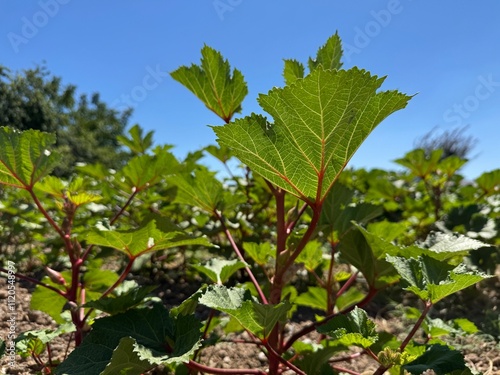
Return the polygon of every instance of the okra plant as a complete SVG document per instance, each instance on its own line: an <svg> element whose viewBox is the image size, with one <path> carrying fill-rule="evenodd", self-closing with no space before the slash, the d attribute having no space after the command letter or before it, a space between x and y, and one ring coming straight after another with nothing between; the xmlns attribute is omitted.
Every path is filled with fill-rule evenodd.
<svg viewBox="0 0 500 375"><path fill-rule="evenodd" d="M364 356L371 358L377 369L373 374L420 374L428 369L440 374L472 374L461 353L430 333L424 342L418 340L417 331L430 328L429 312L437 302L490 276L467 268L462 260L472 251L489 245L460 234L426 231L427 239L411 243L397 242L403 234L387 221L387 201L364 200L352 179L340 175L359 146L385 118L406 106L412 96L380 89L385 80L359 68L342 69L342 45L336 33L304 64L295 60L284 60L284 85L257 97L264 113L235 118L248 91L242 72L232 68L219 52L205 45L201 51L201 65L182 66L170 75L188 89L222 120L212 128L219 144L202 150L220 161L230 176L222 179L198 161L202 153L190 154L184 161L177 160L166 146L152 147L152 132L144 136L137 126L120 140L137 155L120 171L108 171L98 165L82 166L70 182L49 175L61 156L50 151L55 136L35 131L17 132L7 127L0 128L0 183L18 191L38 212L40 225L50 227L43 240L59 260L57 266L44 264L47 275L41 281L16 272L16 277L36 283L30 307L48 313L58 325L58 329L24 332L17 338L17 350L22 356L32 355L48 373L79 375L143 374L153 369L180 374L358 374L345 364ZM206 281L197 291L170 310L155 296L154 285L139 285L129 278L156 255L160 260L181 252L205 262L187 262L189 271ZM379 293L398 283L422 302L414 308L415 324L403 338L379 331L365 309ZM246 331L249 344L268 358L265 369L217 368L202 362L204 349L230 339L229 332ZM434 223L443 218L445 183L420 176L430 195ZM52 339L69 332L75 347L66 358L41 360ZM290 332L298 307L312 309L317 317ZM398 162L411 169L419 155L410 155ZM457 160L446 161L452 174L462 165ZM101 268L112 259L119 266L117 271ZM233 171L227 162L235 157L242 165Z"/></svg>

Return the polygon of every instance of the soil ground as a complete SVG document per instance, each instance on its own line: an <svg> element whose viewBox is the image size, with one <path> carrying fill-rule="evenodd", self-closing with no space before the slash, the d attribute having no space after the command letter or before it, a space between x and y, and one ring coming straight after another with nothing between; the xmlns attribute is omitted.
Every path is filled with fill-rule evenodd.
<svg viewBox="0 0 500 375"><path fill-rule="evenodd" d="M444 320L459 317L466 317L483 329L491 330L491 324L498 324L500 309L500 277L496 277L474 288L470 288L452 299L437 305L432 317L439 317ZM455 337L452 343L456 348L464 353L469 367L486 375L500 375L500 343L492 334L482 332L475 335L464 337ZM252 345L223 342L203 350L202 362L207 365L222 368L265 368L265 356ZM16 320L15 325L16 333L35 329L54 328L55 324L50 317L38 311L31 311L29 305L32 286L19 282L16 289ZM383 307L387 301L376 301L367 311L377 312L374 317L380 327L394 334L402 334L409 328L395 314L394 306ZM175 305L196 290L198 286L181 279L162 283L159 295L167 306ZM19 375L29 375L40 374L40 368L33 358L16 358L16 366L9 366L8 358L4 356L0 361L1 368L0 374ZM0 277L0 338L5 339L12 325L8 318L7 294L6 279ZM365 358L341 365L364 374L372 374L376 367L374 361L369 358ZM53 357L62 359L67 351L71 351L63 337L55 341L51 346ZM291 325L291 330L297 329L305 322L299 319ZM164 374L165 372L157 370L150 374ZM245 339L243 335L238 339Z"/></svg>

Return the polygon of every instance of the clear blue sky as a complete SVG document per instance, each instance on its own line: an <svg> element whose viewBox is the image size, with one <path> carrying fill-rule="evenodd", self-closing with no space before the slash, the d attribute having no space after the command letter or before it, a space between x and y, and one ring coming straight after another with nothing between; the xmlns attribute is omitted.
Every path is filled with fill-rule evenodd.
<svg viewBox="0 0 500 375"><path fill-rule="evenodd" d="M497 0L419 0L313 0L309 1L289 0L161 0L140 1L118 0L64 0L12 1L2 0L0 4L0 63L15 71L32 67L43 62L53 74L63 77L64 83L77 85L79 93L99 92L103 100L117 108L127 105L125 97L129 96L135 111L131 123L138 123L147 130L155 130L155 142L174 144L178 156L215 142L215 137L208 125L219 125L221 121L212 114L189 92L166 74L180 66L199 62L201 46L207 44L222 52L232 65L242 71L249 85L249 94L243 104L243 115L261 111L256 101L257 95L282 84L283 58L294 58L305 62L329 36L338 31L345 49L344 67L358 66L378 75L388 76L383 87L415 95L407 108L393 115L382 123L361 147L350 164L355 167L398 169L392 161L413 148L415 139L437 126L443 131L469 125L468 133L478 138L477 155L462 172L470 178L500 167L500 4Z"/></svg>

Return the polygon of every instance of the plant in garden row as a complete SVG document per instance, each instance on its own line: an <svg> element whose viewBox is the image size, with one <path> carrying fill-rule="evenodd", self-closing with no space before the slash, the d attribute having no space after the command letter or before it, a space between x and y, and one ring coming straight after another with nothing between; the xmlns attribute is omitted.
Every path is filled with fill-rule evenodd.
<svg viewBox="0 0 500 375"><path fill-rule="evenodd" d="M200 65L178 68L171 76L189 89L225 123L213 127L219 146L205 149L223 163L235 156L245 167L222 182L192 154L180 163L165 146L151 149L151 133L143 137L138 127L130 129L130 137L120 140L136 154L123 169L113 174L98 165L79 168L80 174L69 182L48 175L57 163L57 155L48 151L54 140L51 135L32 131L22 133L0 128L0 182L24 191L54 231L53 243L60 242L67 270L57 273L47 264L48 276L40 281L16 274L37 284L31 307L47 312L61 327L55 331L26 332L17 339L20 352L36 356L49 345L52 338L65 332L73 332L76 347L60 365L44 365L56 374L141 374L160 365L177 373L279 374L289 370L298 374L334 374L342 372L357 373L341 364L367 355L377 367L374 374L410 372L415 375L432 368L436 373L471 374L461 354L430 333L424 343L415 340L418 329L430 327L429 312L436 302L488 277L483 273L467 269L462 261L469 251L487 246L481 241L449 233L436 233L425 242L401 245L394 241L401 234L383 220L384 206L364 200L341 175L350 158L375 127L389 115L405 107L410 97L397 91L379 91L384 80L358 68L342 69L340 37L333 35L306 66L295 60L285 60L285 85L258 96L259 105L271 117L255 114L233 120L235 114L241 111L247 88L243 75L229 66L220 53L205 45ZM147 254L196 246L219 255L192 268L211 281L171 310L150 296L152 289L125 281L135 265ZM420 299L422 308L413 327L402 340L379 330L363 309L382 291L397 282ZM201 361L203 350L232 331L247 331L250 343L268 358L268 369L214 369ZM290 335L286 328L300 305L315 309L318 317ZM440 197L446 186L421 177L432 201L436 222L446 207ZM126 259L119 273L100 269L107 249L114 249ZM198 314L200 305L212 311L202 321ZM314 331L320 336L314 345L304 339ZM448 161L452 173L461 166L460 161ZM416 162L400 161L404 166L414 166ZM234 256L224 256L228 248Z"/></svg>

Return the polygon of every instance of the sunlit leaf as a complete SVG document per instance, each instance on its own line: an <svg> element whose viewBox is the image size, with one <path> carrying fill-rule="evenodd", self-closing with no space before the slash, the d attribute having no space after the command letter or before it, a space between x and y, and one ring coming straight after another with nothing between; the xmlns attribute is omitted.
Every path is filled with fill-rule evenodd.
<svg viewBox="0 0 500 375"><path fill-rule="evenodd" d="M241 104L248 92L247 86L243 76L239 70L234 69L232 75L229 63L223 57L219 52L208 46L204 46L201 51L202 56L201 61L201 65L194 64L189 67L183 66L171 73L172 78L181 83L200 99L207 107L226 122L230 121L235 112L241 112Z"/></svg>
<svg viewBox="0 0 500 375"><path fill-rule="evenodd" d="M409 97L396 91L376 92L384 80L365 71L354 68L347 71L328 70L318 67L315 71L291 85L284 88L274 88L267 94L260 95L259 102L263 109L274 118L275 124L270 124L264 116L252 115L223 126L214 127L219 143L231 148L237 157L254 171L276 185L309 202L322 202L336 179L354 153L369 134L382 120L392 113L406 106Z"/></svg>
<svg viewBox="0 0 500 375"><path fill-rule="evenodd" d="M206 275L212 282L220 284L224 283L237 271L247 266L247 265L239 260L235 259L231 260L212 258L205 264L201 265L195 264L191 266L196 269L196 270Z"/></svg>
<svg viewBox="0 0 500 375"><path fill-rule="evenodd" d="M428 370L433 370L436 375L445 375L457 370L464 370L466 367L463 355L459 351L450 349L449 347L440 345L432 345L427 349L423 355L410 363L403 366L403 369L409 372L413 375L419 375Z"/></svg>
<svg viewBox="0 0 500 375"><path fill-rule="evenodd" d="M143 227L137 230L121 231L102 231L89 233L87 237L87 242L94 245L110 247L124 253L130 258L136 258L144 253L157 251L180 246L193 245L212 246L205 237L194 238L179 231L169 232L163 232L156 228L155 221L150 221Z"/></svg>
<svg viewBox="0 0 500 375"><path fill-rule="evenodd" d="M56 141L55 135L32 130L21 132L8 127L0 127L0 183L24 189L32 188L39 180L50 173L58 164L60 156L49 149Z"/></svg>

